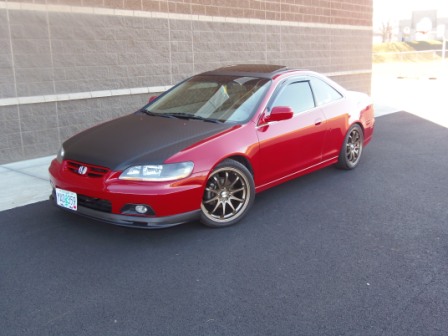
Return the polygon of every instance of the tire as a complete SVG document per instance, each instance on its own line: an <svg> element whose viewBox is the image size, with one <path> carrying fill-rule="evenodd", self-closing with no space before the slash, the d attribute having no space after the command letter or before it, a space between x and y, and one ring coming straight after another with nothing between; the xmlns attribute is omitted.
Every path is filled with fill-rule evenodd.
<svg viewBox="0 0 448 336"><path fill-rule="evenodd" d="M200 220L204 225L215 228L220 227L225 227L233 225L240 221L247 213L253 204L255 196L255 190L253 177L249 170L242 164L233 160L227 159L217 165L210 175L207 180L201 205L201 213Z"/></svg>
<svg viewBox="0 0 448 336"><path fill-rule="evenodd" d="M349 130L346 135L339 155L338 162L336 166L341 169L350 170L355 168L359 163L363 149L363 144L364 138L362 128L358 124L354 124Z"/></svg>

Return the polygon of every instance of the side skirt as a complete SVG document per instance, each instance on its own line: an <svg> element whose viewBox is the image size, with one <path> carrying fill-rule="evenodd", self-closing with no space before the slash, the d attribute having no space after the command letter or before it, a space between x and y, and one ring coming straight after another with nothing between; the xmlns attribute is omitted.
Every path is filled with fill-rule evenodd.
<svg viewBox="0 0 448 336"><path fill-rule="evenodd" d="M324 161L318 164L309 167L299 171L283 177L274 181L258 186L256 186L256 193L258 193L268 189L275 186L296 178L307 174L323 168L334 164L337 163L338 158L337 156L332 158L331 158Z"/></svg>

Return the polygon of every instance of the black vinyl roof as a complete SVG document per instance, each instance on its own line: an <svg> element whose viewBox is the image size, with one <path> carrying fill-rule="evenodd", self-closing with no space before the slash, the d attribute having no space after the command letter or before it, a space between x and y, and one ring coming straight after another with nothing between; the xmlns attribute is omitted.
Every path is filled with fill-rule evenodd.
<svg viewBox="0 0 448 336"><path fill-rule="evenodd" d="M272 79L274 76L287 71L291 70L285 66L281 65L261 64L241 64L237 65L233 65L220 68L210 71L202 73L201 75L223 75L240 76L255 77Z"/></svg>

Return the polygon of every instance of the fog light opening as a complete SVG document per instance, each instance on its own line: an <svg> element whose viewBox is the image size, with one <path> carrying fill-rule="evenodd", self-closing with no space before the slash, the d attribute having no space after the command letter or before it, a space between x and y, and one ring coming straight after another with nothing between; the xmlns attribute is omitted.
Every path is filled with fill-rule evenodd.
<svg viewBox="0 0 448 336"><path fill-rule="evenodd" d="M145 205L136 205L135 207L135 211L140 214L146 214L148 211L149 210L147 206Z"/></svg>

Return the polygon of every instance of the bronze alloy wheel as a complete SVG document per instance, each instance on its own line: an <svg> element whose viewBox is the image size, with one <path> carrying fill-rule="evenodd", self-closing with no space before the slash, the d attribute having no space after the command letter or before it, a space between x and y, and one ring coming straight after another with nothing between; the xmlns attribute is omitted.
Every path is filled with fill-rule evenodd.
<svg viewBox="0 0 448 336"><path fill-rule="evenodd" d="M225 160L212 172L207 181L201 206L202 213L201 216L201 221L206 225L214 227L220 227L233 225L242 218L253 203L254 195L254 184L252 176L246 167L240 163L232 160Z"/></svg>
<svg viewBox="0 0 448 336"><path fill-rule="evenodd" d="M354 124L348 131L339 155L338 163L337 164L338 168L350 170L355 168L358 164L362 153L364 140L362 128L358 124Z"/></svg>

